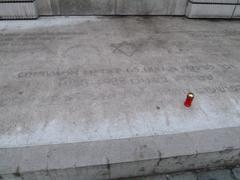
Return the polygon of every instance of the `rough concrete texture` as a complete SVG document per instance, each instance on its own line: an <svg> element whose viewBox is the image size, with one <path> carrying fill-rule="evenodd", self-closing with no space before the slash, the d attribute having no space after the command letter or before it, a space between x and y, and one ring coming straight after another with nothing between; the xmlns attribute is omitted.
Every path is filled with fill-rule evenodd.
<svg viewBox="0 0 240 180"><path fill-rule="evenodd" d="M232 172L230 170L224 169L226 170L220 170L211 172L199 173L198 174L198 180L236 180L236 179L233 175L232 177Z"/></svg>
<svg viewBox="0 0 240 180"><path fill-rule="evenodd" d="M117 2L117 6L115 14L120 15L184 15L187 2L187 0L160 0L162 1L156 0L130 0L132 1L126 0L118 0Z"/></svg>
<svg viewBox="0 0 240 180"><path fill-rule="evenodd" d="M234 15L234 18L240 18L240 6L239 4L236 8Z"/></svg>
<svg viewBox="0 0 240 180"><path fill-rule="evenodd" d="M36 5L35 1L27 0L29 1L17 1L19 2L13 1L0 1L0 20L5 19L34 19L38 18L37 6Z"/></svg>
<svg viewBox="0 0 240 180"><path fill-rule="evenodd" d="M208 3L217 4L215 3L222 4L237 4L238 2L238 0L190 0L190 2L195 3Z"/></svg>
<svg viewBox="0 0 240 180"><path fill-rule="evenodd" d="M60 11L60 7L59 0L36 0L37 5L38 9L39 15L48 15L46 16L53 15L61 15Z"/></svg>
<svg viewBox="0 0 240 180"><path fill-rule="evenodd" d="M14 3L9 5L9 3L0 3L0 15L3 16L10 15L11 18L17 17L23 14L26 19L27 16L25 15L28 11L28 16L34 14L35 19L39 15L182 15L182 16L186 14L189 18L239 18L239 7L236 5L239 4L239 0L193 0L188 2L188 0L36 0L36 6L30 8L25 5L30 3L20 3L21 5L18 3Z"/></svg>
<svg viewBox="0 0 240 180"><path fill-rule="evenodd" d="M208 171L190 172L183 172L176 174L161 175L142 177L130 178L126 178L129 180L239 180L239 176L234 174L234 171L239 170L239 168L235 168L231 169L227 169L215 170ZM122 180L126 180L127 179L122 179Z"/></svg>
<svg viewBox="0 0 240 180"><path fill-rule="evenodd" d="M225 18L230 19L235 18L239 18L239 12L238 14L240 1L238 0L191 0L190 2L189 0L186 10L186 16L190 18Z"/></svg>
<svg viewBox="0 0 240 180"><path fill-rule="evenodd" d="M54 5L58 7L59 7L59 5L58 0L57 1L45 0L36 0L37 8L38 6L38 11L40 15L57 15L61 14L59 12L59 10L55 11L53 9L53 5Z"/></svg>
<svg viewBox="0 0 240 180"><path fill-rule="evenodd" d="M61 15L114 15L115 5L115 1L111 0L62 0L58 2L60 3L60 9Z"/></svg>
<svg viewBox="0 0 240 180"><path fill-rule="evenodd" d="M112 18L102 17L60 17L56 18L41 18L37 21L18 21L0 22L0 153L0 173L4 178L33 177L37 179L56 177L67 177L71 179L101 179L127 177L210 167L234 165L239 163L240 135L240 104L239 100L240 90L239 52L240 42L239 21L194 21L182 18L144 17ZM188 91L194 92L196 96L192 108L187 109L182 105Z"/></svg>
<svg viewBox="0 0 240 180"><path fill-rule="evenodd" d="M184 15L187 2L187 0L37 0L39 9L39 14L42 15L136 15L134 14L143 15Z"/></svg>
<svg viewBox="0 0 240 180"><path fill-rule="evenodd" d="M232 4L200 4L188 3L187 9L186 12L186 16L190 18L225 18L230 19L235 17L237 16L234 16L236 8L236 5Z"/></svg>

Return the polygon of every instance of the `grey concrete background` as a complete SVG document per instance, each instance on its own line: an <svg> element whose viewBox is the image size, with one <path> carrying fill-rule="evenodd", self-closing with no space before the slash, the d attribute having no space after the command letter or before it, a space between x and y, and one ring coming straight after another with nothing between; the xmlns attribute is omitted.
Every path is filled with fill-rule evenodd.
<svg viewBox="0 0 240 180"><path fill-rule="evenodd" d="M126 0L37 0L38 4L39 10L40 15L60 15L58 14L65 15L185 15L185 8L188 0L130 0L132 1Z"/></svg>

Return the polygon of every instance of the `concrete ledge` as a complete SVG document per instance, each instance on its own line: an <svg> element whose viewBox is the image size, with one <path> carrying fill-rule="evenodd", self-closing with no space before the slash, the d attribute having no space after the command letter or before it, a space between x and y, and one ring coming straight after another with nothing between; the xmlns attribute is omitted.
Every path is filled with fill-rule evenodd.
<svg viewBox="0 0 240 180"><path fill-rule="evenodd" d="M190 18L227 18L225 19L237 18L238 11L238 7L239 1L237 0L194 0L190 0L188 3L188 5L186 11L186 16Z"/></svg>
<svg viewBox="0 0 240 180"><path fill-rule="evenodd" d="M230 4L204 4L200 3L199 5L197 2L197 4L189 2L187 8L186 12L186 16L190 18L229 18L229 19L233 17L234 10L236 5Z"/></svg>
<svg viewBox="0 0 240 180"><path fill-rule="evenodd" d="M4 0L0 1L0 19L34 19L38 18L38 14L36 6L36 2L34 0L30 0L22 1L23 0L15 1L11 1L7 0L3 1Z"/></svg>
<svg viewBox="0 0 240 180"><path fill-rule="evenodd" d="M52 179L52 176L62 179L67 176L70 180L76 178L85 180L92 179L103 179L129 177L162 173L166 173L203 168L214 168L224 166L232 166L240 163L240 128L229 128L223 129L171 135L148 137L125 139L68 144L42 146L15 148L0 149L0 175L5 178L13 177L17 174L27 180L31 178L42 179L45 175Z"/></svg>

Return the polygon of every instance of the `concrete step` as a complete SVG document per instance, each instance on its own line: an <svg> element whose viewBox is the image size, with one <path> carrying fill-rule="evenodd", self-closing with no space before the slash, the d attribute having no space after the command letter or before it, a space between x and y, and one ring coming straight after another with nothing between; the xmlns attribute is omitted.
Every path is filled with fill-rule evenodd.
<svg viewBox="0 0 240 180"><path fill-rule="evenodd" d="M0 19L34 19L38 18L38 14L37 10L36 1L34 0L0 0Z"/></svg>
<svg viewBox="0 0 240 180"><path fill-rule="evenodd" d="M188 4L186 12L186 16L190 18L224 18L228 19L237 18L239 17L239 9L240 5L239 0L190 0L188 3Z"/></svg>

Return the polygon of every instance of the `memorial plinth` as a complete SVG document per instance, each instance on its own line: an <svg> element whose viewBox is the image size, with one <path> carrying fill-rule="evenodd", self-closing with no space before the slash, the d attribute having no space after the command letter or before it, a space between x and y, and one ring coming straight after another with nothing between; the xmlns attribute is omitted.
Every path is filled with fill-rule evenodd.
<svg viewBox="0 0 240 180"><path fill-rule="evenodd" d="M59 17L55 18L42 18L37 21L0 22L0 174L2 178L49 179L100 179L126 177L210 167L235 165L239 163L240 143L240 27L239 21L194 21L183 18L152 17L150 18L138 17L114 18L108 17ZM191 108L185 108L184 103L188 92L193 92L195 96Z"/></svg>

